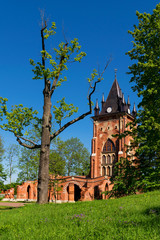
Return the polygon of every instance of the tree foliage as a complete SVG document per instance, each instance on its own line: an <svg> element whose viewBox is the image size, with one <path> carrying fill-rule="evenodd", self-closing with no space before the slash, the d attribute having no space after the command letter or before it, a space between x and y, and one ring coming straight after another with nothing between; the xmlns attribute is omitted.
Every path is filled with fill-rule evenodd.
<svg viewBox="0 0 160 240"><path fill-rule="evenodd" d="M134 25L134 30L129 32L132 36L134 40L133 43L133 49L127 53L134 62L129 68L132 76L130 82L134 83L133 89L141 99L139 105L139 109L135 121L129 124L131 128L122 134L121 133L120 138L130 135L133 139L130 146L126 146L127 152L127 157L116 164L114 171L114 175L111 179L111 181L114 185L113 189L107 193L111 196L118 197L134 193L138 190L145 191L160 188L160 4L158 4L151 14L136 12L139 22L138 26ZM133 158L134 160L130 159L128 155L129 151L134 151L135 151Z"/></svg>
<svg viewBox="0 0 160 240"><path fill-rule="evenodd" d="M64 141L61 141L58 147L60 150L60 154L65 161L65 173L67 176L76 175L87 175L89 174L90 166L90 154L86 148L85 148L83 143L77 138L73 138L73 137L69 139L63 142Z"/></svg>
<svg viewBox="0 0 160 240"><path fill-rule="evenodd" d="M10 185L12 181L12 177L13 173L15 173L17 166L15 158L18 157L19 151L18 146L15 144L13 144L9 146L7 150L7 155L5 159L7 160L4 162L8 163L6 164L8 168L7 171L8 169L8 173L10 180Z"/></svg>
<svg viewBox="0 0 160 240"><path fill-rule="evenodd" d="M55 177L59 176L57 175L64 176L65 174L65 161L61 154L60 155L59 149L55 149L57 150L51 150L49 158L49 173Z"/></svg>
<svg viewBox="0 0 160 240"><path fill-rule="evenodd" d="M2 140L0 136L0 189L2 189L4 180L6 180L7 175L4 170L4 168L2 164L2 159L4 152L4 150Z"/></svg>
<svg viewBox="0 0 160 240"><path fill-rule="evenodd" d="M141 187L145 190L149 189L149 190L160 187L160 119L160 4L158 4L151 14L144 13L144 14L137 12L137 15L139 22L138 26L134 26L134 31L128 31L134 39L133 45L133 49L127 53L131 59L135 61L129 68L132 75L131 82L134 83L133 90L136 91L141 100L139 104L140 109L138 113L136 122L137 124L137 130L135 138L135 141L138 147L136 152L136 156L140 159L139 166L140 172L139 179L139 183Z"/></svg>
<svg viewBox="0 0 160 240"><path fill-rule="evenodd" d="M138 167L135 165L134 165L129 156L126 158L121 158L120 161L117 162L114 167L114 173L112 177L111 176L111 181L114 185L111 191L106 192L109 196L110 197L116 197L116 198L133 194L137 191L138 187L137 179L138 177Z"/></svg>
<svg viewBox="0 0 160 240"><path fill-rule="evenodd" d="M139 25L134 26L134 30L129 32L132 36L134 40L133 43L133 49L127 53L134 62L129 68L130 70L129 74L132 74L131 81L134 85L132 90L136 91L141 100L139 104L139 110L136 121L137 127L134 138L135 140L134 145L137 145L136 155L139 159L139 184L143 190L150 190L160 187L160 4L158 4L151 15L146 13L142 14L138 12L136 13L139 21Z"/></svg>
<svg viewBox="0 0 160 240"><path fill-rule="evenodd" d="M22 182L35 180L39 177L38 176L39 158L40 154L39 150L34 149L34 150L30 151L32 150L25 148L21 148L20 154L18 162L18 167L19 171L18 175L17 182Z"/></svg>

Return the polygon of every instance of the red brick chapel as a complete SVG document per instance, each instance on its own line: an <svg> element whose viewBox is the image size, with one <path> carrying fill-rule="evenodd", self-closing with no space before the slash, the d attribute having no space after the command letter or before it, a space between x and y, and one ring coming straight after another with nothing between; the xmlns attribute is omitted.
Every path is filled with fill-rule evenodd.
<svg viewBox="0 0 160 240"><path fill-rule="evenodd" d="M93 130L92 147L90 161L90 172L89 176L69 176L59 177L60 181L60 190L56 195L56 202L72 202L80 200L83 201L90 201L96 199L103 199L107 198L102 192L112 189L113 185L110 184L110 178L114 173L114 166L117 161L119 161L120 157L126 157L126 145L130 145L130 138L126 137L121 139L112 136L115 134L121 134L127 129L126 124L133 121L136 113L135 104L131 113L130 106L129 96L127 102L126 102L123 94L115 76L115 79L111 88L108 96L106 102L103 93L101 104L101 111L98 104L98 100L96 101L96 105L94 110L93 123ZM17 187L17 200L21 200L37 201L37 181L28 181ZM55 196L53 187L49 187L48 194L48 198L50 202L55 201ZM9 198L9 193L4 197Z"/></svg>

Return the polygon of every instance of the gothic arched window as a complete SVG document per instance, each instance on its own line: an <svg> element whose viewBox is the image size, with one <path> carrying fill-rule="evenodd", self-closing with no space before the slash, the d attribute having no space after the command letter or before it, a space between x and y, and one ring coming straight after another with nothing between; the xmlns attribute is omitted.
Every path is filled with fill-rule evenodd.
<svg viewBox="0 0 160 240"><path fill-rule="evenodd" d="M115 147L113 142L111 141L113 140L108 139L103 148L103 152L114 152L115 151Z"/></svg>
<svg viewBox="0 0 160 240"><path fill-rule="evenodd" d="M110 167L108 165L107 170L107 176L110 176Z"/></svg>
<svg viewBox="0 0 160 240"><path fill-rule="evenodd" d="M107 164L111 164L111 156L109 154L107 157Z"/></svg>
<svg viewBox="0 0 160 240"><path fill-rule="evenodd" d="M106 170L104 166L102 168L102 176L105 176L106 174Z"/></svg>
<svg viewBox="0 0 160 240"><path fill-rule="evenodd" d="M102 164L105 165L106 163L106 156L104 154L102 157Z"/></svg>
<svg viewBox="0 0 160 240"><path fill-rule="evenodd" d="M115 155L112 155L112 163L115 163Z"/></svg>

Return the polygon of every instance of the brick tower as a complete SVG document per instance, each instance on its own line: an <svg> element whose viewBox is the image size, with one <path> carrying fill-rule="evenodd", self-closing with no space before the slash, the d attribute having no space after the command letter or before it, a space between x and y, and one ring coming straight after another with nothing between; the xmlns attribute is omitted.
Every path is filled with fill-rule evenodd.
<svg viewBox="0 0 160 240"><path fill-rule="evenodd" d="M126 157L126 145L130 145L130 137L126 137L121 139L117 139L119 138L112 135L118 135L124 132L129 126L126 129L126 124L133 121L136 113L135 104L131 115L129 96L127 104L117 81L116 74L115 75L115 79L112 86L106 101L104 99L104 93L102 97L101 108L101 112L98 105L98 99L96 102L95 111L95 115L96 116L92 117L93 121L93 136L92 143L91 166L91 178L96 178L102 176L111 177L114 171L114 166L117 161L122 157Z"/></svg>

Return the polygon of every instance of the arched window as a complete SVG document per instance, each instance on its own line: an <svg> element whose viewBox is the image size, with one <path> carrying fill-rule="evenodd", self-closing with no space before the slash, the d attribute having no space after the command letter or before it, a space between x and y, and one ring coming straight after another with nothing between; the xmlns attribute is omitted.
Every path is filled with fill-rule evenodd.
<svg viewBox="0 0 160 240"><path fill-rule="evenodd" d="M104 154L102 157L102 164L105 165L106 163L106 156Z"/></svg>
<svg viewBox="0 0 160 240"><path fill-rule="evenodd" d="M108 165L107 170L107 176L110 176L110 167Z"/></svg>
<svg viewBox="0 0 160 240"><path fill-rule="evenodd" d="M115 155L112 155L112 163L115 163Z"/></svg>
<svg viewBox="0 0 160 240"><path fill-rule="evenodd" d="M103 152L114 152L115 151L115 147L113 142L111 141L113 140L108 139L103 148Z"/></svg>
<svg viewBox="0 0 160 240"><path fill-rule="evenodd" d="M106 174L106 169L103 165L102 170L102 176L105 176Z"/></svg>
<svg viewBox="0 0 160 240"><path fill-rule="evenodd" d="M111 156L109 154L107 157L107 164L111 164Z"/></svg>

